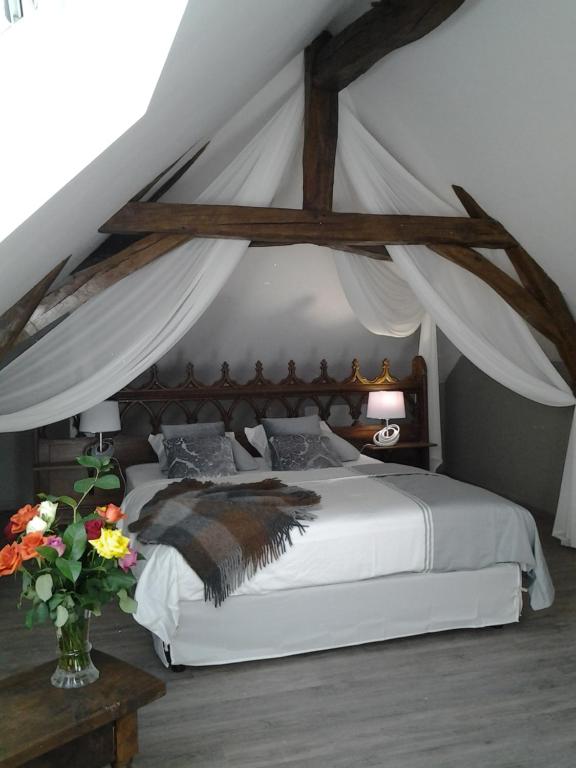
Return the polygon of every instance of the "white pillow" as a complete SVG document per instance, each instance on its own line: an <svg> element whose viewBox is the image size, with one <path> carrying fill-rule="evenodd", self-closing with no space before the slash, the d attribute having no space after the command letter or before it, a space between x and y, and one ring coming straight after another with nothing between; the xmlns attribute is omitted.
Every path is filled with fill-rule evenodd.
<svg viewBox="0 0 576 768"><path fill-rule="evenodd" d="M357 460L360 456L360 451L345 439L334 433L325 421L321 421L320 426L320 431L329 438L331 446L338 456L341 461L352 461Z"/></svg>
<svg viewBox="0 0 576 768"><path fill-rule="evenodd" d="M166 473L168 469L167 462L167 458L164 447L164 435L160 433L156 434L150 434L148 437L148 441L157 456L161 472Z"/></svg>
<svg viewBox="0 0 576 768"><path fill-rule="evenodd" d="M272 461L270 449L267 436L263 426L259 425L255 427L246 427L244 431L247 438L250 443L259 453L264 460L265 468L270 470L272 467Z"/></svg>

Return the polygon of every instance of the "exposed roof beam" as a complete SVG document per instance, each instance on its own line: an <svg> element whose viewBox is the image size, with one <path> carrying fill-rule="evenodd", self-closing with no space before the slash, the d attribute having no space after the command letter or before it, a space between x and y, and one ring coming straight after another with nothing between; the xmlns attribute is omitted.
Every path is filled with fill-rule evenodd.
<svg viewBox="0 0 576 768"><path fill-rule="evenodd" d="M507 247L515 242L499 223L492 220L446 217L323 212L291 209L222 205L206 205L159 203L128 203L103 226L100 231L121 234L135 234L147 232L168 233L204 238L260 240L268 242L353 243L367 245L446 243L482 247Z"/></svg>
<svg viewBox="0 0 576 768"><path fill-rule="evenodd" d="M377 62L389 53L426 35L438 26L463 4L464 0L382 0L369 11L363 15L324 45L316 57L313 78L315 86L340 91L367 71Z"/></svg>

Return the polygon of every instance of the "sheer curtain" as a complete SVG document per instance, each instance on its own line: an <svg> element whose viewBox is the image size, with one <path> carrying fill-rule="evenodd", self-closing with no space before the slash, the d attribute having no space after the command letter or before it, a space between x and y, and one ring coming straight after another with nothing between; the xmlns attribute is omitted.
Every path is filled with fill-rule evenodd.
<svg viewBox="0 0 576 768"><path fill-rule="evenodd" d="M560 407L573 406L576 402L570 388L546 356L522 318L480 279L422 246L390 246L388 250L401 275L430 317L463 354L488 375L517 393L542 404ZM343 173L364 211L379 213L407 213L427 215L462 215L426 188L394 159L359 122L345 99L341 99L339 157ZM573 420L554 532L567 545L576 546L576 428ZM355 270L363 270L366 276L365 284L380 285L373 273L381 271L383 280L390 270L385 263L367 262L355 265ZM499 255L494 253L493 257L497 262Z"/></svg>
<svg viewBox="0 0 576 768"><path fill-rule="evenodd" d="M190 241L108 289L85 304L0 372L0 432L25 430L64 419L102 401L130 382L164 354L185 334L212 302L246 251L248 241L198 240ZM236 203L240 205L269 205L286 170L294 160L301 137L303 118L303 87L298 87L271 120L196 201L200 203Z"/></svg>

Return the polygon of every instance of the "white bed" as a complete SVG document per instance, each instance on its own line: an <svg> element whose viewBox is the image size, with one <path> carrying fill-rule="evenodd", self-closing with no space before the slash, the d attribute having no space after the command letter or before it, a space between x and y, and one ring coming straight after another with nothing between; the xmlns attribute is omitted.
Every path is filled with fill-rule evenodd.
<svg viewBox="0 0 576 768"><path fill-rule="evenodd" d="M382 464L365 456L340 468L291 472L241 472L229 481L244 482L279 475L284 482L320 490L322 502L305 535L295 537L294 546L277 561L263 568L218 608L205 602L202 582L175 549L161 545L141 547L147 559L139 575L137 620L152 632L156 649L164 664L205 665L269 658L449 629L499 625L517 621L521 610L521 569L517 562L495 564L478 569L431 573L431 530L420 503L387 484L362 482L367 478L352 478L355 468ZM128 492L123 506L130 522L136 519L143 504L168 483L156 464L131 467L127 471Z"/></svg>

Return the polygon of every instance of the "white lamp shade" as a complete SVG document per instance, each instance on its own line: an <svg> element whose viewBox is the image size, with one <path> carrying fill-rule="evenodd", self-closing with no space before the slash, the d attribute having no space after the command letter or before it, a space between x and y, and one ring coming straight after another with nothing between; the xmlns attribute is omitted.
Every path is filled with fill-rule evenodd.
<svg viewBox="0 0 576 768"><path fill-rule="evenodd" d="M405 405L403 392L399 391L376 391L369 393L368 398L367 412L366 414L368 418L378 419L401 418L405 418Z"/></svg>
<svg viewBox="0 0 576 768"><path fill-rule="evenodd" d="M83 412L80 419L79 431L85 433L99 433L121 431L121 426L118 401L104 401Z"/></svg>

